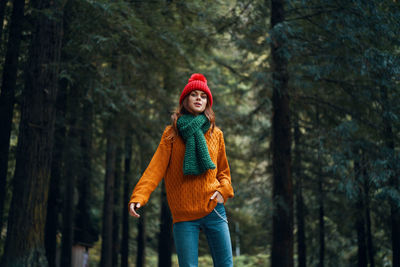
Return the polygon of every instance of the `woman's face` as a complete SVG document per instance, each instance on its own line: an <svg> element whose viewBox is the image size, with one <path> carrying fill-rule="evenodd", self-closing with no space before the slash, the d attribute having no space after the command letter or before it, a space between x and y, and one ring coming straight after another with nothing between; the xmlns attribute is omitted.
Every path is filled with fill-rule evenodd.
<svg viewBox="0 0 400 267"><path fill-rule="evenodd" d="M200 90L195 90L191 91L188 97L188 103L187 101L188 107L193 114L198 115L204 111L206 107L207 101L207 94Z"/></svg>

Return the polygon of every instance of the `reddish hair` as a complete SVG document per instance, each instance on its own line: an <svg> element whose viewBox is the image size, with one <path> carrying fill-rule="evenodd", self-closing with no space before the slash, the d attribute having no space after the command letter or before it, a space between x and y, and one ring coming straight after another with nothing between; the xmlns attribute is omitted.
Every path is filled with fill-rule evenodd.
<svg viewBox="0 0 400 267"><path fill-rule="evenodd" d="M173 129L174 130L170 132L170 134L167 138L172 140L173 139L180 134L179 133L177 126L177 121L179 117L185 114L193 114L188 107L188 96L186 96L176 109L171 116L171 125ZM215 126L216 128L215 121L215 115L214 111L213 111L209 101L207 101L205 109L203 113L207 117L210 122L211 134L213 133Z"/></svg>

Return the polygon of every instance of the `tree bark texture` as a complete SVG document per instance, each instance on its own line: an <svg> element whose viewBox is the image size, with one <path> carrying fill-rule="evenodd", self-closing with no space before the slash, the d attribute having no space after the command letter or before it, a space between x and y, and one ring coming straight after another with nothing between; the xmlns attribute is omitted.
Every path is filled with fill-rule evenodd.
<svg viewBox="0 0 400 267"><path fill-rule="evenodd" d="M172 265L173 238L172 233L172 219L167 200L165 185L164 180L162 181L161 202L161 207L160 230L158 248L158 267L171 267Z"/></svg>
<svg viewBox="0 0 400 267"><path fill-rule="evenodd" d="M364 195L362 181L362 174L360 164L360 160L357 158L359 153L355 149L355 155L356 159L354 161L354 172L357 190L357 195L355 201L355 226L357 234L358 256L357 267L368 267L367 256L366 235L365 226L364 209L365 211L364 202Z"/></svg>
<svg viewBox="0 0 400 267"><path fill-rule="evenodd" d="M303 183L301 167L301 156L300 143L301 133L299 127L297 114L295 116L294 135L294 142L295 144L294 149L294 153L295 159L293 164L293 168L296 184L295 188L296 200L296 208L297 230L297 239L298 267L306 267L306 246L305 229L304 206L304 201L302 192L303 188Z"/></svg>
<svg viewBox="0 0 400 267"><path fill-rule="evenodd" d="M119 143L117 147L116 153L115 174L115 187L114 194L113 227L113 242L112 247L113 251L112 255L113 257L112 262L112 266L116 267L118 266L120 251L120 226L121 222L120 211L120 204L119 206L121 195L121 182L122 160L122 156L123 152L122 148L122 144Z"/></svg>
<svg viewBox="0 0 400 267"><path fill-rule="evenodd" d="M81 168L78 175L78 192L79 198L76 210L74 236L74 242L77 243L88 246L92 246L98 239L98 231L95 226L91 215L90 208L92 197L91 187L93 183L92 170L92 164L91 160L92 158L93 112L93 104L86 98L83 99L82 115L82 119L80 123L79 134L80 132L80 151L82 156L81 161Z"/></svg>
<svg viewBox="0 0 400 267"><path fill-rule="evenodd" d="M66 94L67 82L65 78L60 81L60 86L57 97L55 136L55 142L53 152L53 158L51 168L51 173L50 184L48 194L48 200L46 221L45 234L46 255L48 260L49 267L56 267L56 251L57 247L56 236L59 229L58 216L61 210L60 187L60 183L62 179L63 171L62 165L63 159L63 153L65 145L66 133L65 121L66 107Z"/></svg>
<svg viewBox="0 0 400 267"><path fill-rule="evenodd" d="M5 201L7 178L8 166L9 148L14 105L15 92L18 66L18 59L20 47L21 37L24 19L24 10L25 0L15 0L13 4L13 9L11 17L10 31L7 45L7 49L3 71L1 92L0 95L0 173L0 229L2 229L3 221L4 201ZM7 1L2 0L0 6L0 10L3 14L0 13L1 26L0 29L3 27L4 8Z"/></svg>
<svg viewBox="0 0 400 267"><path fill-rule="evenodd" d="M55 108L58 84L60 55L62 35L62 17L65 1L38 1L31 1L32 7L40 11L47 9L46 13L51 12L53 16L46 16L44 12L36 12L33 19L34 23L28 63L25 75L25 87L23 92L16 161L16 166L13 183L13 194L11 203L5 248L1 266L47 266L44 241L44 232L46 217L49 181L51 165L56 112Z"/></svg>
<svg viewBox="0 0 400 267"><path fill-rule="evenodd" d="M123 193L122 210L121 208L122 214L122 227L121 250L121 267L128 267L129 263L128 261L129 251L129 215L127 203L129 202L130 196L130 190L131 186L129 180L131 173L132 146L132 137L128 130L125 139L125 149L124 180Z"/></svg>
<svg viewBox="0 0 400 267"><path fill-rule="evenodd" d="M111 130L115 128L113 128L110 123L107 127L106 131L107 135L106 163L106 168L104 192L103 216L102 235L102 241L101 258L100 267L107 267L112 266L112 261L113 225L113 212L114 194L115 172L116 143L115 139Z"/></svg>
<svg viewBox="0 0 400 267"><path fill-rule="evenodd" d="M79 95L80 87L75 86L75 87L70 88L68 99L68 111L69 115L67 119L69 128L67 136L67 146L65 153L65 160L64 158L66 172L64 181L63 218L61 254L61 267L69 267L72 263L72 249L74 238L74 230L75 210L74 200L76 183L78 174L81 170L81 162L79 141L80 133L78 129L79 125L78 119L81 115L79 105Z"/></svg>
<svg viewBox="0 0 400 267"><path fill-rule="evenodd" d="M293 267L293 193L291 171L291 132L289 100L288 83L287 60L282 53L286 48L284 40L281 36L279 24L285 20L284 4L284 0L271 0L271 35L273 40L271 44L273 93L272 100L273 107L272 128L272 144L273 190L273 201L274 205L273 218L273 236L271 256L271 267Z"/></svg>

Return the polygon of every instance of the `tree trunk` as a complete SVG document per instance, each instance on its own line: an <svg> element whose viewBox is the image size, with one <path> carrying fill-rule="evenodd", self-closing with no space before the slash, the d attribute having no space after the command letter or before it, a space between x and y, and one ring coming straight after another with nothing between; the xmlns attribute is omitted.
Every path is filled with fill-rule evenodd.
<svg viewBox="0 0 400 267"><path fill-rule="evenodd" d="M115 174L115 187L114 194L113 227L113 242L112 246L113 252L112 266L117 267L118 265L120 250L120 207L119 202L120 204L121 186L121 181L122 159L122 153L123 153L121 144L119 143L117 147L116 153Z"/></svg>
<svg viewBox="0 0 400 267"><path fill-rule="evenodd" d="M70 115L68 119L69 131L68 130L65 164L66 174L65 172L64 188L63 211L63 226L62 233L61 256L61 267L70 267L72 263L72 249L74 238L74 228L75 212L74 199L77 177L81 170L81 156L79 143L80 133L78 129L78 118L80 117L79 102L79 94L80 88L76 87L70 89L68 105L68 111Z"/></svg>
<svg viewBox="0 0 400 267"><path fill-rule="evenodd" d="M137 253L136 266L138 267L142 267L146 266L145 263L145 258L146 238L146 223L145 208L143 207L141 211L141 216L139 219L138 226L137 245Z"/></svg>
<svg viewBox="0 0 400 267"><path fill-rule="evenodd" d="M129 214L127 204L130 198L130 190L131 186L129 182L130 175L131 171L132 145L132 137L128 130L125 139L125 149L124 182L123 190L122 213L122 228L121 251L121 267L128 267L129 263L128 264L129 248Z"/></svg>
<svg viewBox="0 0 400 267"><path fill-rule="evenodd" d="M271 267L293 267L293 199L291 171L291 132L288 84L287 61L282 52L286 47L283 38L280 38L278 31L274 32L275 26L283 22L285 18L283 0L271 0L271 19L272 35L274 40L271 44L273 96L272 97L273 108L272 127L272 150L273 155L272 159L273 175L273 200L274 204L273 219L273 237L271 257Z"/></svg>
<svg viewBox="0 0 400 267"><path fill-rule="evenodd" d="M356 214L357 212L356 219L357 240L358 248L358 262L357 266L360 267L366 267L368 266L367 261L366 245L365 234L364 219L361 213L362 213L363 205L361 201L362 200L357 200L356 207Z"/></svg>
<svg viewBox="0 0 400 267"><path fill-rule="evenodd" d="M91 215L90 208L92 196L91 186L93 185L92 168L92 152L93 118L93 106L90 100L89 101L87 96L83 99L82 118L80 125L80 150L82 154L81 163L81 169L78 175L78 192L79 198L76 210L75 223L74 238L74 242L77 243L88 246L92 246L98 239L98 232L95 226Z"/></svg>
<svg viewBox="0 0 400 267"><path fill-rule="evenodd" d="M164 180L162 181L161 202L161 206L160 231L158 247L158 267L171 267L172 265L173 238L172 235L172 219L167 200Z"/></svg>
<svg viewBox="0 0 400 267"><path fill-rule="evenodd" d="M62 31L62 13L65 1L42 1L31 1L32 7L39 11L46 10L46 12L37 12L34 18L34 24L28 62L22 103L15 172L13 182L13 195L11 203L5 248L1 266L47 266L47 261L45 253L44 238L50 173L54 135L54 128L56 113L55 107L59 74L59 66Z"/></svg>
<svg viewBox="0 0 400 267"><path fill-rule="evenodd" d="M317 169L318 177L318 193L319 215L319 261L318 265L319 267L323 267L324 265L325 253L325 226L324 215L325 211L324 206L324 195L323 176L321 159L321 153L319 145L320 142L318 142L317 153L317 165L318 171ZM318 129L320 124L319 117L319 108L317 104L316 109L316 122ZM319 131L317 135L320 135ZM318 99L318 96L315 97Z"/></svg>
<svg viewBox="0 0 400 267"><path fill-rule="evenodd" d="M323 184L321 175L319 175L318 184L318 192L319 212L319 262L318 266L321 267L325 266L324 265L325 247L325 234L324 213L324 201L323 188Z"/></svg>
<svg viewBox="0 0 400 267"><path fill-rule="evenodd" d="M375 266L374 259L374 253L373 242L371 226L370 204L369 193L369 185L368 178L367 165L367 161L365 157L365 153L363 152L361 157L363 177L364 196L365 210L366 227L367 243L367 250L370 267L374 267Z"/></svg>
<svg viewBox="0 0 400 267"><path fill-rule="evenodd" d="M0 96L0 178L0 230L2 229L3 221L4 204L6 192L8 166L9 146L14 106L14 102L18 65L18 60L21 37L22 30L24 19L24 10L25 0L15 0L13 4L13 9L11 17L10 31L8 40L6 56L3 71L2 84ZM5 3L8 1L2 0L0 6L0 10L3 14L0 13L1 26L0 29L3 27L4 11Z"/></svg>
<svg viewBox="0 0 400 267"><path fill-rule="evenodd" d="M60 184L63 171L62 172L63 153L65 145L66 131L65 123L66 105L66 98L67 80L63 78L60 82L60 89L58 90L57 101L57 110L55 132L55 142L53 152L53 158L52 162L50 184L48 194L48 201L46 221L45 234L46 255L48 261L49 267L56 267L56 251L57 247L56 236L59 229L58 216L61 210L60 203L61 203L60 194Z"/></svg>
<svg viewBox="0 0 400 267"><path fill-rule="evenodd" d="M298 121L298 117L299 116L295 115L294 136L294 144L295 142L294 153L295 159L293 164L293 168L296 185L295 189L296 193L297 229L298 264L299 267L306 267L306 247L305 230L304 207L304 202L302 192L303 185L301 169L301 156L300 143L301 133L299 127Z"/></svg>
<svg viewBox="0 0 400 267"><path fill-rule="evenodd" d="M392 248L392 266L400 266L400 237L399 239L400 233L400 211L397 204L393 199L391 202L391 228ZM394 183L392 184L396 183L398 182L392 182ZM392 179L395 180L395 178Z"/></svg>
<svg viewBox="0 0 400 267"><path fill-rule="evenodd" d="M113 236L112 238L113 230L113 210L114 194L115 172L116 143L115 137L113 135L112 131L115 127L112 127L112 123L110 123L105 130L107 135L106 167L104 193L103 216L102 239L101 259L100 266L103 267L107 267L112 266L112 255L113 251L112 248Z"/></svg>
<svg viewBox="0 0 400 267"><path fill-rule="evenodd" d="M387 114L389 113L390 109L390 105L387 92L387 88L383 86L380 91L381 93L383 120L384 125L383 130L383 136L386 147L390 151L389 160L393 162L390 166L395 166L395 142L393 130L392 123L390 119ZM391 225L392 254L392 266L400 266L400 209L399 209L395 199L390 199L391 215L390 213ZM390 178L389 179L389 186L399 192L399 184L397 179L398 177L395 169L394 169Z"/></svg>
<svg viewBox="0 0 400 267"><path fill-rule="evenodd" d="M362 185L362 175L361 171L360 162L357 158L359 153L355 149L355 155L356 159L354 161L354 172L357 190L357 194L355 204L355 216L356 220L355 225L357 233L358 255L358 267L368 267L367 258L367 249L366 244L365 227L364 210L364 206L363 199L364 199L362 190L363 186Z"/></svg>
<svg viewBox="0 0 400 267"><path fill-rule="evenodd" d="M146 211L145 207L141 207L141 215L139 219L138 225L137 246L137 252L136 267L142 267L146 266L145 258L146 248ZM144 138L139 138L138 142L140 145L140 159L141 173L145 172L146 166L146 162L145 157L146 159L146 154L147 144L143 142Z"/></svg>

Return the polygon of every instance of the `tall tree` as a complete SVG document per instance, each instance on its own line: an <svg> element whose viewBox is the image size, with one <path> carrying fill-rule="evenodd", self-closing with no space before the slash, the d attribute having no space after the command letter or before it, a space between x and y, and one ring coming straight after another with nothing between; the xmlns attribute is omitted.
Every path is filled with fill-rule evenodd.
<svg viewBox="0 0 400 267"><path fill-rule="evenodd" d="M325 196L324 189L324 182L322 168L322 155L320 141L320 111L318 105L316 105L316 115L315 113L316 118L315 120L317 128L318 137L318 141L316 145L317 155L317 162L318 196L318 203L319 207L318 212L319 224L318 222L319 230L319 260L318 267L324 267L325 259L325 205L324 194ZM318 99L318 96L315 97Z"/></svg>
<svg viewBox="0 0 400 267"><path fill-rule="evenodd" d="M124 156L125 154L124 163L124 180L122 204L122 209L121 207L122 215L122 227L121 250L121 267L128 267L129 261L128 263L129 249L129 215L127 211L127 203L129 202L131 186L129 182L131 171L132 146L132 136L128 129L125 138L125 151Z"/></svg>
<svg viewBox="0 0 400 267"><path fill-rule="evenodd" d="M25 86L23 95L16 161L16 165L13 183L13 190L5 248L1 266L47 266L47 261L45 253L44 234L49 181L53 147L55 115L55 105L57 93L62 32L62 18L65 1L36 0L31 2L33 8L37 10L33 19L34 24L29 54L29 60L25 75Z"/></svg>
<svg viewBox="0 0 400 267"><path fill-rule="evenodd" d="M392 111L390 110L392 106L388 94L388 89L386 86L382 86L380 91L381 95L382 114L383 122L383 133L382 133L385 145L388 152L389 160L393 162L395 160L395 136L393 130L393 124L390 115ZM400 266L400 238L399 240L400 232L400 210L398 202L397 204L397 199L394 198L389 200L390 202L390 211L391 229L392 251L392 266ZM390 176L389 181L389 186L398 193L400 191L399 186L398 176L400 171L398 169L394 168ZM395 166L394 162L391 166Z"/></svg>
<svg viewBox="0 0 400 267"><path fill-rule="evenodd" d="M364 200L365 210L365 214L364 214L366 222L367 249L368 256L368 260L370 265L370 267L375 267L374 252L373 240L372 233L371 217L370 192L370 185L368 177L368 164L365 151L362 151L361 159L362 179L362 184L364 192L363 197L364 197L363 202Z"/></svg>
<svg viewBox="0 0 400 267"><path fill-rule="evenodd" d="M60 184L62 180L63 170L62 166L66 135L66 130L65 121L67 96L66 92L68 83L66 79L61 79L57 96L56 111L55 136L52 162L51 169L51 175L48 196L47 214L46 218L45 237L46 253L48 261L49 267L56 267L57 233L60 227L58 220L58 216L61 210L61 204L60 194L61 189Z"/></svg>
<svg viewBox="0 0 400 267"><path fill-rule="evenodd" d="M297 228L297 242L298 264L299 267L306 267L306 249L305 226L305 222L303 190L303 180L301 168L301 150L300 146L301 134L299 126L299 119L298 114L295 114L294 129L294 153L293 172L295 179L296 210Z"/></svg>
<svg viewBox="0 0 400 267"><path fill-rule="evenodd" d="M11 17L10 29L7 47L5 62L3 70L2 83L0 95L0 129L2 129L0 132L0 229L2 229L3 221L3 212L6 189L8 166L8 160L10 139L14 105L15 92L18 66L18 59L20 47L21 37L24 19L24 10L25 0L15 0L13 3L13 9ZM4 8L7 1L3 0L0 5L0 11L2 11L4 16ZM3 26L3 17L0 13L0 19L1 21L0 30ZM1 30L0 32L0 41L1 39Z"/></svg>
<svg viewBox="0 0 400 267"><path fill-rule="evenodd" d="M114 194L115 174L116 143L116 136L114 136L114 125L111 120L106 125L106 130L105 128L106 136L106 160L105 164L106 168L104 188L103 218L102 231L102 240L101 257L100 266L105 267L112 266L112 258L113 249L112 251L113 237L113 214Z"/></svg>
<svg viewBox="0 0 400 267"><path fill-rule="evenodd" d="M87 246L92 246L98 239L98 230L93 221L93 217L91 213L91 205L93 197L93 181L94 183L92 163L93 152L92 143L94 127L93 124L93 105L90 100L90 96L88 94L83 98L82 105L83 103L82 112L82 118L79 124L80 142L80 152L82 153L80 169L78 176L77 186L79 199L76 208L74 238L74 242Z"/></svg>
<svg viewBox="0 0 400 267"><path fill-rule="evenodd" d="M357 242L358 248L357 255L358 253L358 258L357 267L366 267L368 266L366 241L365 218L364 194L363 189L363 182L362 184L363 177L362 170L358 148L355 147L354 149L354 179L356 182L355 187L356 185L355 202L355 227L357 234Z"/></svg>
<svg viewBox="0 0 400 267"><path fill-rule="evenodd" d="M136 266L141 267L146 266L146 234L147 236L146 230L146 226L147 222L146 217L146 207L141 207L141 215L139 219L138 225L137 244L137 251ZM140 173L143 174L146 168L146 160L148 152L148 148L149 144L143 134L138 133L137 136L139 145L140 153Z"/></svg>
<svg viewBox="0 0 400 267"><path fill-rule="evenodd" d="M79 118L81 114L79 106L80 90L81 88L76 84L70 88L68 98L68 108L69 114L67 118L68 129L66 144L69 146L66 148L64 161L65 163L65 169L63 199L62 233L61 256L61 267L69 267L72 263L72 248L74 240L74 226L75 210L74 200L76 195L75 190L78 173L80 172L81 155L79 143L80 132L79 131Z"/></svg>
<svg viewBox="0 0 400 267"><path fill-rule="evenodd" d="M123 150L122 145L123 145L120 141L117 145L116 154L115 161L116 159L115 166L115 184L114 189L115 187L114 194L113 226L112 249L113 250L112 257L113 257L112 262L112 266L116 267L118 266L120 251L120 224L121 226L120 208L121 190L122 162Z"/></svg>
<svg viewBox="0 0 400 267"><path fill-rule="evenodd" d="M168 205L164 181L163 179L161 190L162 188L161 195L161 205L160 228L158 250L158 267L171 267L172 265L173 240L172 233L172 220L170 211Z"/></svg>
<svg viewBox="0 0 400 267"><path fill-rule="evenodd" d="M285 21L284 0L271 0L271 26L272 86L273 90L272 103L273 107L272 128L272 157L273 179L273 201L274 205L273 216L273 236L271 256L271 267L293 267L293 199L291 171L291 132L288 83L287 60L285 53L287 48L285 43L284 28L283 22Z"/></svg>

